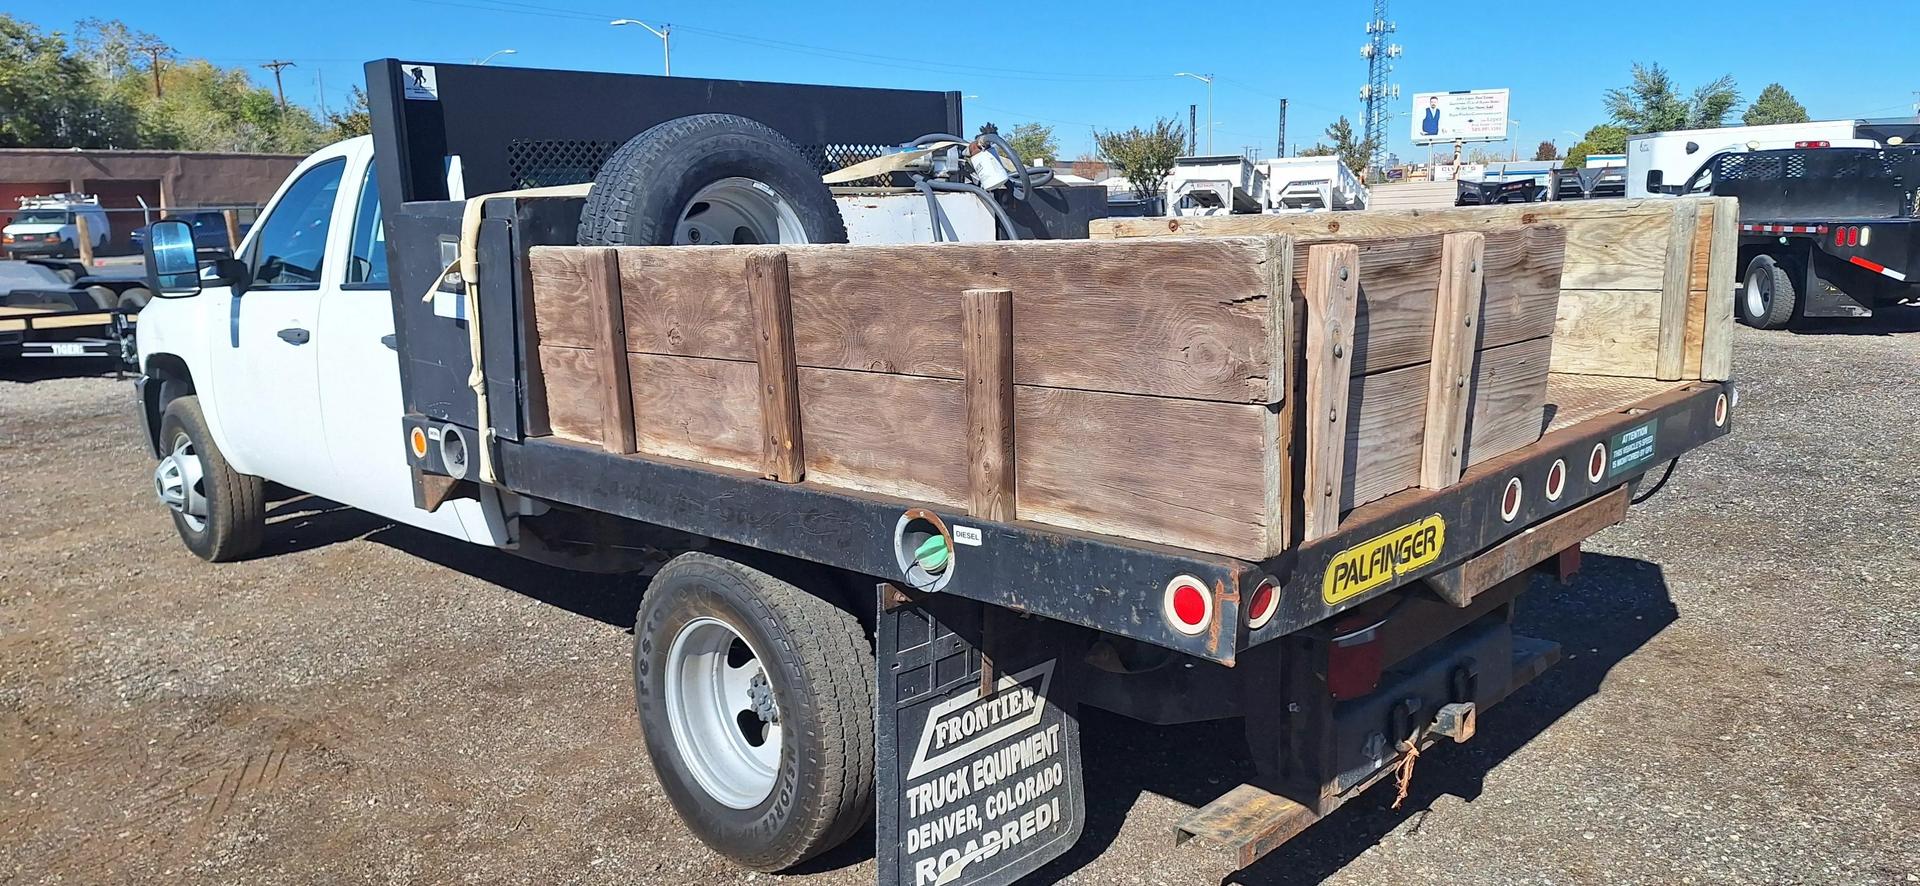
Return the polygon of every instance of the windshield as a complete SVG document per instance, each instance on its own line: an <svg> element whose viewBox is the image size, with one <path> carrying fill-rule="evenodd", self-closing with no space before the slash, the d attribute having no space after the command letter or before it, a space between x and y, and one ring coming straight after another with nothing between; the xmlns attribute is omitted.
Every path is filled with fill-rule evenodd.
<svg viewBox="0 0 1920 886"><path fill-rule="evenodd" d="M70 214L67 210L53 209L26 209L17 213L14 218L14 223L40 223L65 224L70 221Z"/></svg>

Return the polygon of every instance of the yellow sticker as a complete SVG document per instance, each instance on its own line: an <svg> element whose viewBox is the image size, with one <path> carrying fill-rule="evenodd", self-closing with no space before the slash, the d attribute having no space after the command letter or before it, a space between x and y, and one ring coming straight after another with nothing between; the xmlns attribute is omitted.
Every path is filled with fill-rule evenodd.
<svg viewBox="0 0 1920 886"><path fill-rule="evenodd" d="M1445 540L1445 522L1436 514L1391 531L1340 552L1330 562L1323 581L1323 599L1326 604L1333 605L1386 584L1393 579L1433 563L1438 559Z"/></svg>

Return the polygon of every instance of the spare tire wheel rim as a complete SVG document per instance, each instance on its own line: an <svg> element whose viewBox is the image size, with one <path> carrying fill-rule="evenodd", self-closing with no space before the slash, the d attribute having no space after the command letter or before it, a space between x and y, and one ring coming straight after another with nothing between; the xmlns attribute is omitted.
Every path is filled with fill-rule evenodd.
<svg viewBox="0 0 1920 886"><path fill-rule="evenodd" d="M1748 313L1751 317L1760 318L1766 317L1770 310L1772 278L1768 268L1757 266L1749 271L1745 293Z"/></svg>
<svg viewBox="0 0 1920 886"><path fill-rule="evenodd" d="M204 469L191 438L181 433L175 440L173 450L161 460L154 473L155 490L160 501L180 516L197 533L205 528L209 512L205 491Z"/></svg>
<svg viewBox="0 0 1920 886"><path fill-rule="evenodd" d="M732 809L752 809L773 793L779 772L783 734L778 708L765 660L739 632L719 619L703 616L691 620L676 633L668 649L665 676L666 709L676 749L696 782L712 799Z"/></svg>
<svg viewBox="0 0 1920 886"><path fill-rule="evenodd" d="M674 245L741 245L808 242L806 232L797 212L785 198L768 185L750 178L732 177L718 180L703 187L689 200L675 226Z"/></svg>

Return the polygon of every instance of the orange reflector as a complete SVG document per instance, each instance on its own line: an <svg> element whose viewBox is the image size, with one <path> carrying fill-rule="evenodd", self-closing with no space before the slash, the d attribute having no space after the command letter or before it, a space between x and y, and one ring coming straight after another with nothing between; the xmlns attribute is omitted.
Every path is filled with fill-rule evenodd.
<svg viewBox="0 0 1920 886"><path fill-rule="evenodd" d="M424 459L427 453L427 437L423 429L416 427L410 431L409 440L412 452L416 459Z"/></svg>

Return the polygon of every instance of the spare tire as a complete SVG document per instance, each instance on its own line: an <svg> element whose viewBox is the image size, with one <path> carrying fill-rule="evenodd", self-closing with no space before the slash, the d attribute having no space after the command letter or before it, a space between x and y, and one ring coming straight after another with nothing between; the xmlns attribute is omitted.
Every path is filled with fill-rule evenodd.
<svg viewBox="0 0 1920 886"><path fill-rule="evenodd" d="M582 213L577 241L582 245L715 245L761 243L845 243L848 236L831 194L818 172L785 137L760 123L735 115L705 114L678 118L654 126L625 143L601 167Z"/></svg>

